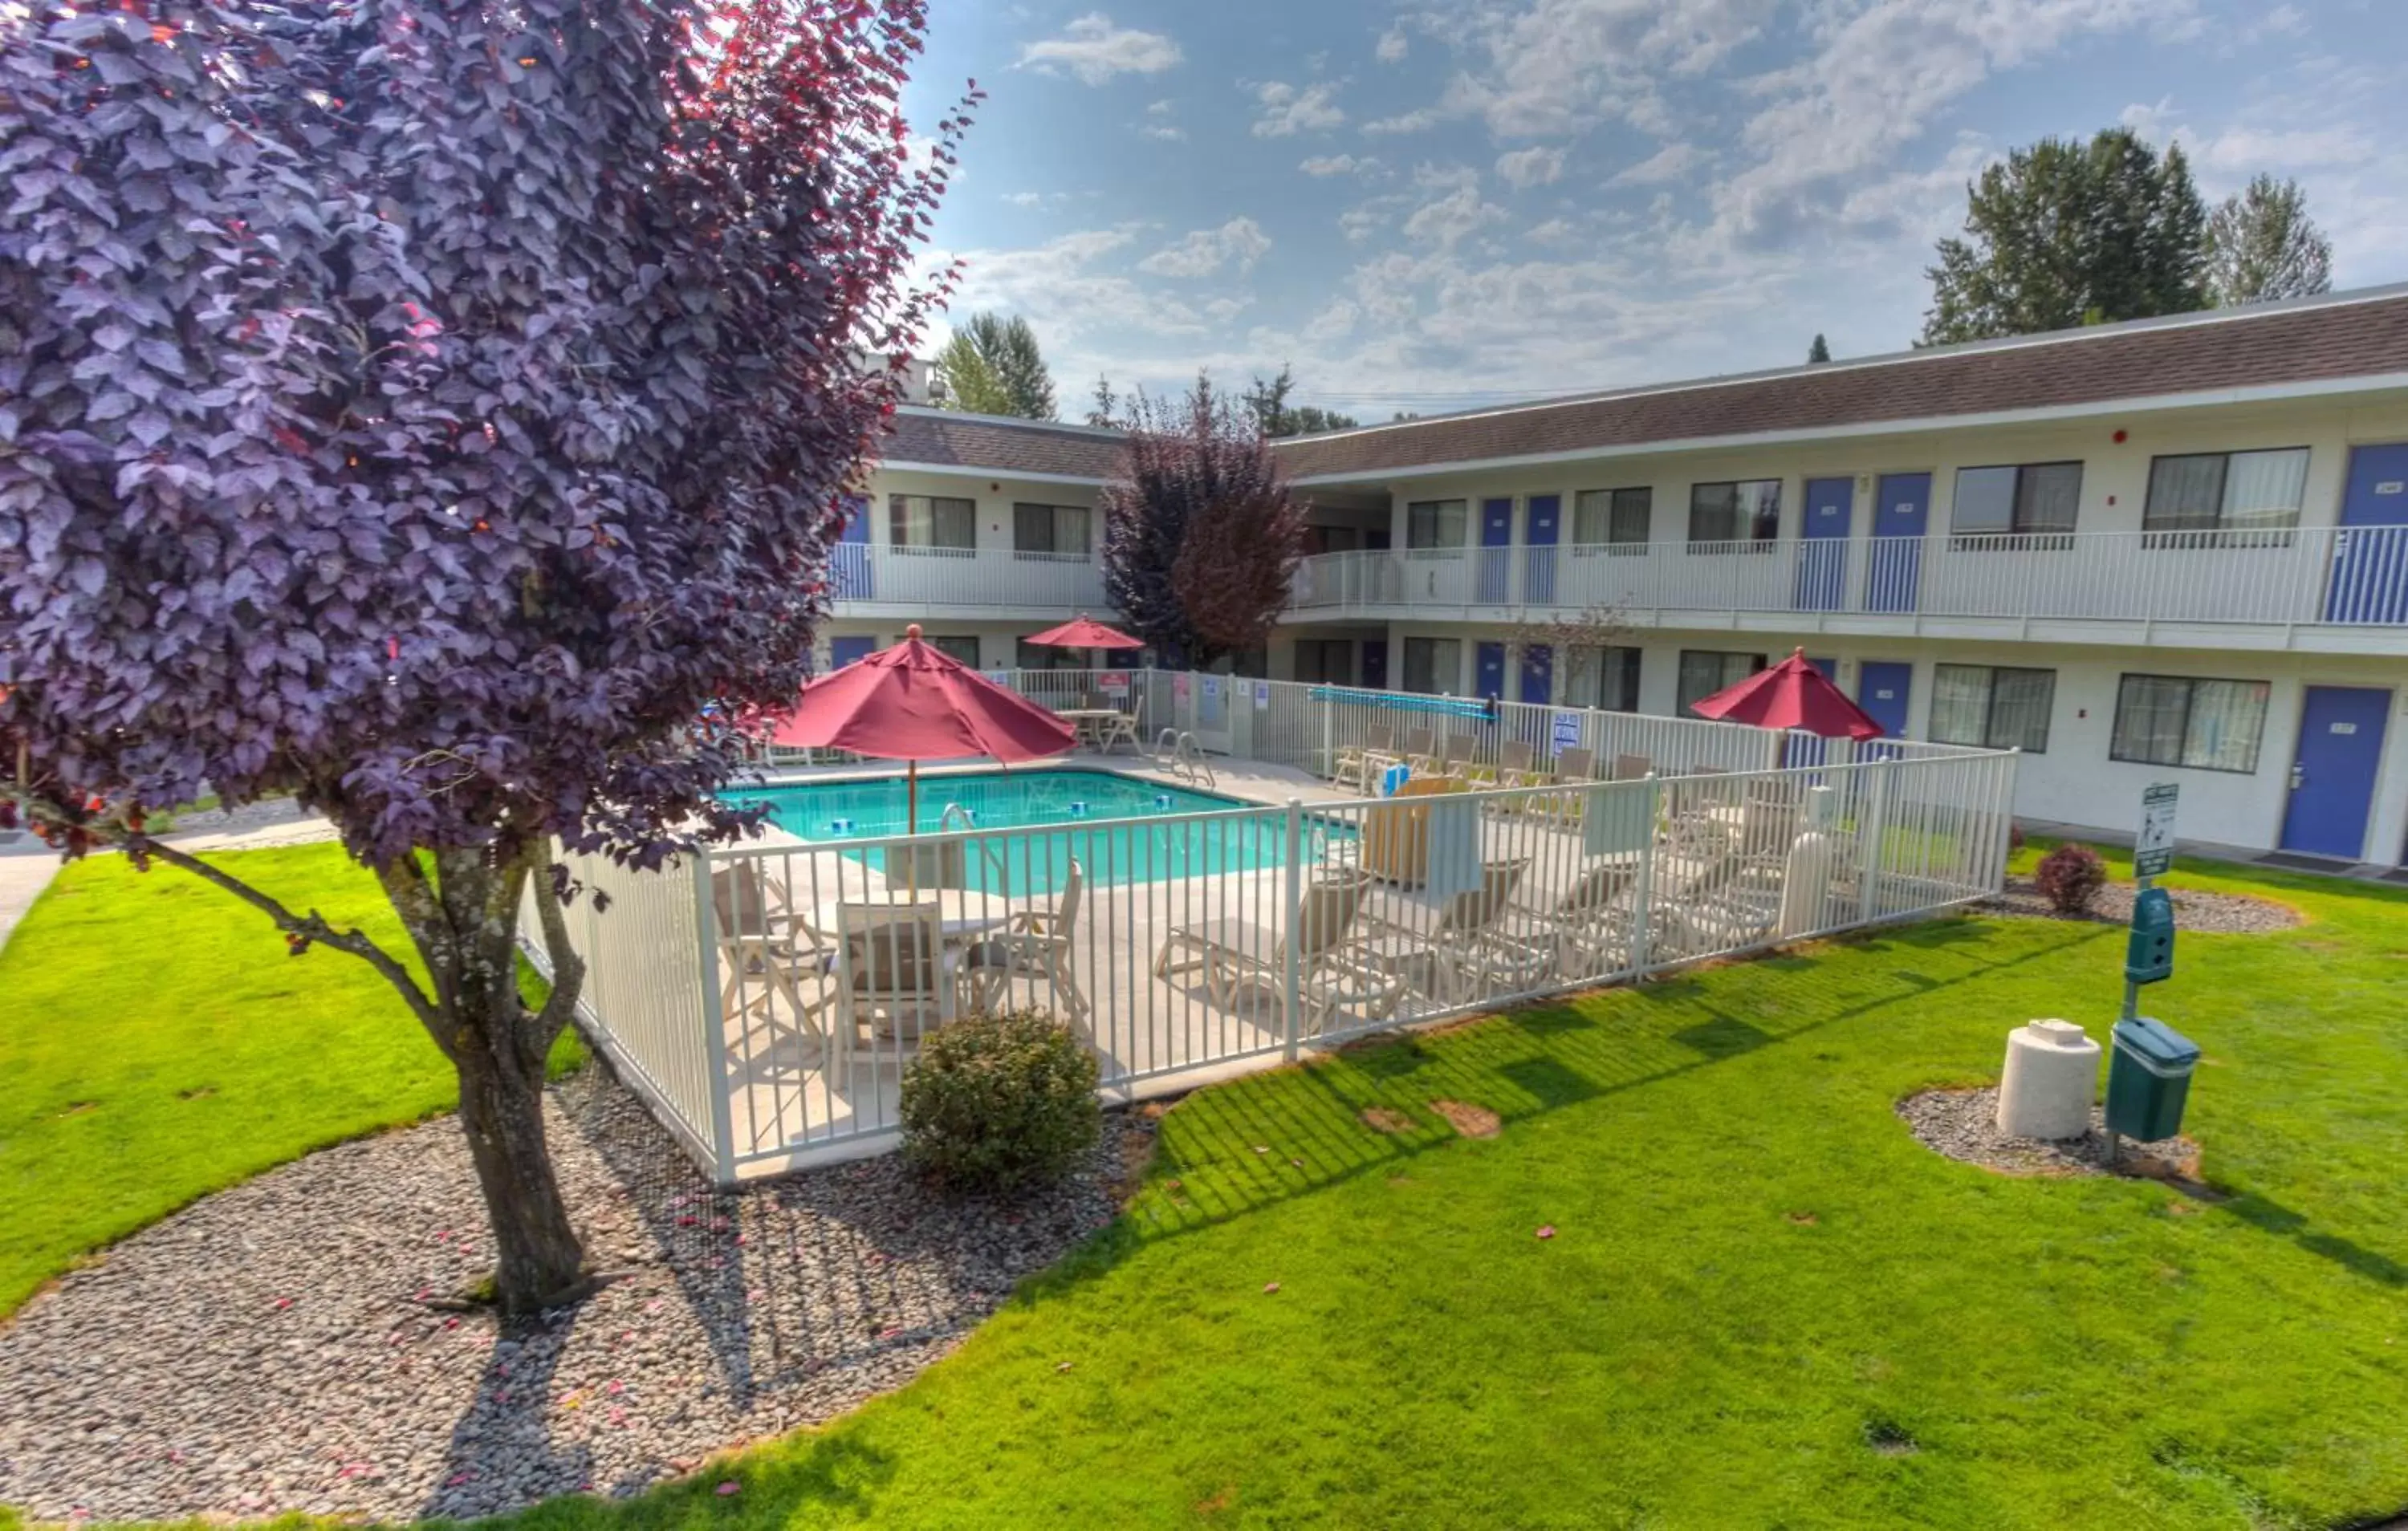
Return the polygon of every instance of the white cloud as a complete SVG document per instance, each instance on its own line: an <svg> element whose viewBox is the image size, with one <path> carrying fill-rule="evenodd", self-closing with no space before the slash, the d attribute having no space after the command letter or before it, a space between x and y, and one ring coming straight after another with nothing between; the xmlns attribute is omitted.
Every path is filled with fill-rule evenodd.
<svg viewBox="0 0 2408 1531"><path fill-rule="evenodd" d="M1554 182L1561 177L1566 158L1566 151L1559 148L1535 146L1519 150L1510 151L1499 156L1495 166L1498 175L1510 185L1524 190Z"/></svg>
<svg viewBox="0 0 2408 1531"><path fill-rule="evenodd" d="M1375 59L1383 64L1398 64L1408 56L1409 41L1401 23L1391 26L1380 36L1374 50Z"/></svg>
<svg viewBox="0 0 2408 1531"><path fill-rule="evenodd" d="M1241 275L1252 270L1257 260L1271 247L1271 241L1253 219L1241 216L1232 219L1219 228L1192 231L1176 244L1167 246L1138 263L1138 269L1154 275L1190 279L1212 275L1232 263Z"/></svg>
<svg viewBox="0 0 2408 1531"><path fill-rule="evenodd" d="M1182 62L1182 55L1177 44L1165 35L1118 27L1104 13L1095 12L1072 21L1062 35L1025 46L1018 64L1047 73L1066 73L1088 85L1099 85L1123 73L1154 74L1168 70Z"/></svg>
<svg viewBox="0 0 2408 1531"><path fill-rule="evenodd" d="M1746 88L1765 103L1742 131L1742 146L1757 156L1754 164L1713 188L1718 223L1726 237L1780 242L1831 207L1836 187L1885 165L1926 132L1942 109L1995 75L2038 62L2079 36L2172 24L2192 16L2194 0L1990 0L1977 8L1951 0L1875 0L1870 6L1828 13L1813 33L1815 50L1791 66L1758 76Z"/></svg>
<svg viewBox="0 0 2408 1531"><path fill-rule="evenodd" d="M1504 209L1484 200L1480 193L1478 172L1468 167L1422 166L1415 173L1415 180L1426 195L1405 220L1401 231L1408 239L1448 250L1477 231L1508 220Z"/></svg>
<svg viewBox="0 0 2408 1531"><path fill-rule="evenodd" d="M2208 169L2243 178L2257 173L2362 165L2375 156L2380 146L2360 127L2345 123L2313 128L2262 129L2246 126L2234 126L2195 146L2199 163Z"/></svg>
<svg viewBox="0 0 2408 1531"><path fill-rule="evenodd" d="M1146 109L1150 116L1167 117L1174 111L1174 103L1166 97L1150 103Z"/></svg>
<svg viewBox="0 0 2408 1531"><path fill-rule="evenodd" d="M1146 137L1167 141L1184 141L1188 136L1185 129L1175 124L1156 123L1147 123L1140 129Z"/></svg>
<svg viewBox="0 0 2408 1531"><path fill-rule="evenodd" d="M2286 3L2277 5L2255 22L2243 28L2241 36L2244 42L2258 42L2272 36L2302 35L2308 30L2308 17L2299 7Z"/></svg>
<svg viewBox="0 0 2408 1531"><path fill-rule="evenodd" d="M1345 121L1345 113L1334 104L1336 87L1326 82L1313 83L1300 88L1278 80L1259 84L1254 91L1261 112L1251 128L1254 136L1276 137L1335 127Z"/></svg>
<svg viewBox="0 0 2408 1531"><path fill-rule="evenodd" d="M1609 184L1642 186L1667 183L1682 179L1712 160L1711 154L1689 143L1676 142L1667 145L1649 157L1625 168L1611 179Z"/></svg>
<svg viewBox="0 0 2408 1531"><path fill-rule="evenodd" d="M1434 108L1426 107L1366 122L1361 131L1369 136L1393 136L1423 132L1436 126L1444 120L1444 114Z"/></svg>
<svg viewBox="0 0 2408 1531"><path fill-rule="evenodd" d="M1369 162L1359 162L1352 155L1340 153L1336 155L1309 157L1300 163L1299 169L1306 175L1320 178L1350 174L1357 171L1358 165Z"/></svg>

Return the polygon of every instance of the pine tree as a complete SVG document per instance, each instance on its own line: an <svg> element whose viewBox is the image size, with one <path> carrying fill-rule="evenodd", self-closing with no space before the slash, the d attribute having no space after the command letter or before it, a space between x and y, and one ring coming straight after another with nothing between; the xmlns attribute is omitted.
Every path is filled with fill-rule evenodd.
<svg viewBox="0 0 2408 1531"><path fill-rule="evenodd" d="M1025 319L982 312L971 316L957 329L937 358L936 369L945 381L945 407L963 411L1043 420L1054 418L1055 401L1053 382L1031 328Z"/></svg>
<svg viewBox="0 0 2408 1531"><path fill-rule="evenodd" d="M2086 143L2047 138L1988 167L1970 187L1965 236L1941 240L1922 344L1986 338L2196 310L2208 305L2203 278L2206 214L2178 145L2160 155L2127 128L2103 131Z"/></svg>
<svg viewBox="0 0 2408 1531"><path fill-rule="evenodd" d="M2259 174L2243 192L2229 196L2212 214L2207 228L2207 288L2214 306L2226 307L2320 293L2330 289L2330 243L2305 212L2304 194L2296 180Z"/></svg>
<svg viewBox="0 0 2408 1531"><path fill-rule="evenodd" d="M1817 331L1811 344L1807 359L1808 365L1816 365L1828 363L1833 359L1825 336Z"/></svg>
<svg viewBox="0 0 2408 1531"><path fill-rule="evenodd" d="M1240 400L1264 436L1283 438L1356 427L1360 422L1354 417L1312 406L1289 407L1286 402L1295 386L1291 366L1283 364L1281 374L1269 380L1257 377Z"/></svg>

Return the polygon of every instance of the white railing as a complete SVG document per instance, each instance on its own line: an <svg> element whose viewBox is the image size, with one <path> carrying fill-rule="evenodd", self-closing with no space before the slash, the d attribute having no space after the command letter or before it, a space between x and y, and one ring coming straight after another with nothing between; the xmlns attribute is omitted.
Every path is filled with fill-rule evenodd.
<svg viewBox="0 0 2408 1531"><path fill-rule="evenodd" d="M840 612L847 603L890 605L920 608L985 608L1025 607L1082 608L1103 606L1104 593L1100 565L1087 556L996 549L916 548L847 542L832 549L829 576L831 594Z"/></svg>
<svg viewBox="0 0 2408 1531"><path fill-rule="evenodd" d="M1292 608L1319 614L1378 613L1393 608L1617 608L1627 612L1871 612L1939 616L2408 626L2408 526L1926 537L1764 542L1676 542L1334 553L1307 559L1296 580Z"/></svg>
<svg viewBox="0 0 2408 1531"><path fill-rule="evenodd" d="M1065 785L1067 823L812 842L782 832L661 873L633 874L595 857L570 857L572 875L611 896L607 910L582 897L571 912L572 937L590 966L581 1016L604 1051L715 1175L878 1150L895 1141L898 1081L920 1034L979 1008L1040 1008L1066 1021L1095 1052L1108 1096L1134 1099L1295 1057L1309 1046L1942 909L1996 893L2003 879L2016 760L2013 753L1887 745L1862 751L1724 724L1504 705L1489 715L1426 714L1440 726L1473 730L1434 795L1205 808L1149 783L1136 815L1081 821L1079 785ZM1406 711L1306 684L1228 681L1225 730L1257 758L1323 763ZM1205 678L1118 671L1165 728L1195 723ZM1598 750L1595 770L1637 773L1624 780L1513 777L1526 743L1535 771L1566 765L1565 749ZM899 901L935 904L931 939L857 926ZM1030 694L1085 699L1103 671L1010 674Z"/></svg>

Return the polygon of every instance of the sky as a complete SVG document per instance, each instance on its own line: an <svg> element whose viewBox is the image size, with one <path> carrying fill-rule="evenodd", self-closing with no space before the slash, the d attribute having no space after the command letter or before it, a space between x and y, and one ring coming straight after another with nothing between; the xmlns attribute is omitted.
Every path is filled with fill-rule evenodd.
<svg viewBox="0 0 2408 1531"><path fill-rule="evenodd" d="M2398 0L931 0L927 46L906 100L916 124L934 123L971 78L987 91L935 227L930 260L963 263L955 315L989 308L1028 319L1053 368L1063 418L1081 418L1099 373L1121 388L1179 389L1201 368L1236 386L1292 364L1300 402L1339 408L1369 422L1494 402L1799 364L1818 331L1840 357L1903 350L1921 329L1934 241L1962 226L1966 181L2010 147L2128 123L2157 143L2181 142L2211 203L2261 171L2297 178L2334 247L2337 288L2408 279L2408 96L2385 73L2408 49L2408 3Z"/></svg>

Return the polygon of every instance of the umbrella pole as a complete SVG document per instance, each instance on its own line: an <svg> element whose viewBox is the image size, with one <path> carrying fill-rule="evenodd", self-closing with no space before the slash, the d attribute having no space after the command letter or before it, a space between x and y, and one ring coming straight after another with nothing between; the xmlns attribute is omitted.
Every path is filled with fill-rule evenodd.
<svg viewBox="0 0 2408 1531"><path fill-rule="evenodd" d="M915 758L907 763L907 839L906 843L908 896L915 905L918 900L917 870L919 862L919 849L916 844L917 792L917 763Z"/></svg>

